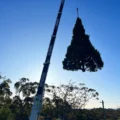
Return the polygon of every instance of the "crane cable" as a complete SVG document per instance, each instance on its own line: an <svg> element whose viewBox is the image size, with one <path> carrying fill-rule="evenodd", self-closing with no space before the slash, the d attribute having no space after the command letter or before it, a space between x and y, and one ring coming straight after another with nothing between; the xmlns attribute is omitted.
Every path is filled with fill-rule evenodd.
<svg viewBox="0 0 120 120"><path fill-rule="evenodd" d="M77 17L79 17L79 13L78 4L77 5L78 1L76 0L76 7L77 13Z"/></svg>

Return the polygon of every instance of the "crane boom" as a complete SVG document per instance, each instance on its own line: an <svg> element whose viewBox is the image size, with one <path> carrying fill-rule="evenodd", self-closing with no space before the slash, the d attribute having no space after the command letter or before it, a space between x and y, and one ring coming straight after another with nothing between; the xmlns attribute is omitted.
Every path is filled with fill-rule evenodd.
<svg viewBox="0 0 120 120"><path fill-rule="evenodd" d="M66 0L61 0L61 2L57 17L53 32L50 42L47 54L44 65L41 76L40 81L39 83L37 92L35 97L34 100L31 113L30 116L30 120L39 120L39 117L41 112L42 106L42 102L43 94L44 94L43 92L46 79L47 74L49 67L51 57L55 41L59 25L63 9L65 1Z"/></svg>

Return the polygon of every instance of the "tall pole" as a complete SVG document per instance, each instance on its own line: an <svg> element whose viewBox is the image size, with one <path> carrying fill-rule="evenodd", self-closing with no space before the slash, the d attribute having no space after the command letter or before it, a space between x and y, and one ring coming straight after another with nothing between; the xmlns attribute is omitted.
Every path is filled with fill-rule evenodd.
<svg viewBox="0 0 120 120"><path fill-rule="evenodd" d="M104 116L104 120L106 120L105 110L104 105L104 101L102 99L102 104Z"/></svg>
<svg viewBox="0 0 120 120"><path fill-rule="evenodd" d="M32 109L30 116L30 120L39 120L40 112L41 114L42 104L43 92L46 79L48 70L49 68L50 61L54 45L58 29L62 13L65 1L66 0L61 0L61 2L57 17L53 32L50 42L47 54L44 65L41 76L40 81L38 88L38 90L36 96L35 96L33 104Z"/></svg>

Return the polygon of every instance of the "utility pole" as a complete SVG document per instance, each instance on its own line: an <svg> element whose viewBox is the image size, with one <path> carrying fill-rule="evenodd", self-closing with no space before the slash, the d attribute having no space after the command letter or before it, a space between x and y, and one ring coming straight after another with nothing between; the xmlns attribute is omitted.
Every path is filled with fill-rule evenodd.
<svg viewBox="0 0 120 120"><path fill-rule="evenodd" d="M104 120L106 120L106 116L104 106L104 101L102 99L102 104L104 116Z"/></svg>
<svg viewBox="0 0 120 120"><path fill-rule="evenodd" d="M57 17L53 32L50 42L46 58L43 69L41 76L39 85L38 86L38 90L36 96L35 96L33 104L32 109L30 116L30 119L28 120L39 120L40 115L42 107L42 102L43 94L44 94L43 92L46 79L47 75L47 74L49 67L50 62L53 49L57 33L59 25L59 24L61 17L64 5L65 0L61 0L61 2Z"/></svg>

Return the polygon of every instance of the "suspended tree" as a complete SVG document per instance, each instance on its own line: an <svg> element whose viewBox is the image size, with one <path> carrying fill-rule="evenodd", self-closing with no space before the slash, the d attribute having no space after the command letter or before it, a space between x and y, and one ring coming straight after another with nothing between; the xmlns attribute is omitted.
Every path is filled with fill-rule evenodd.
<svg viewBox="0 0 120 120"><path fill-rule="evenodd" d="M71 42L72 43L68 46L66 55L63 61L63 67L65 70L69 70L73 71L82 70L83 72L88 71L92 72L96 72L97 70L102 68L104 64L101 58L99 51L96 49L94 47L91 43L90 40L89 35L85 34L85 30L82 24L81 18L77 17L76 23L73 30L73 34Z"/></svg>

